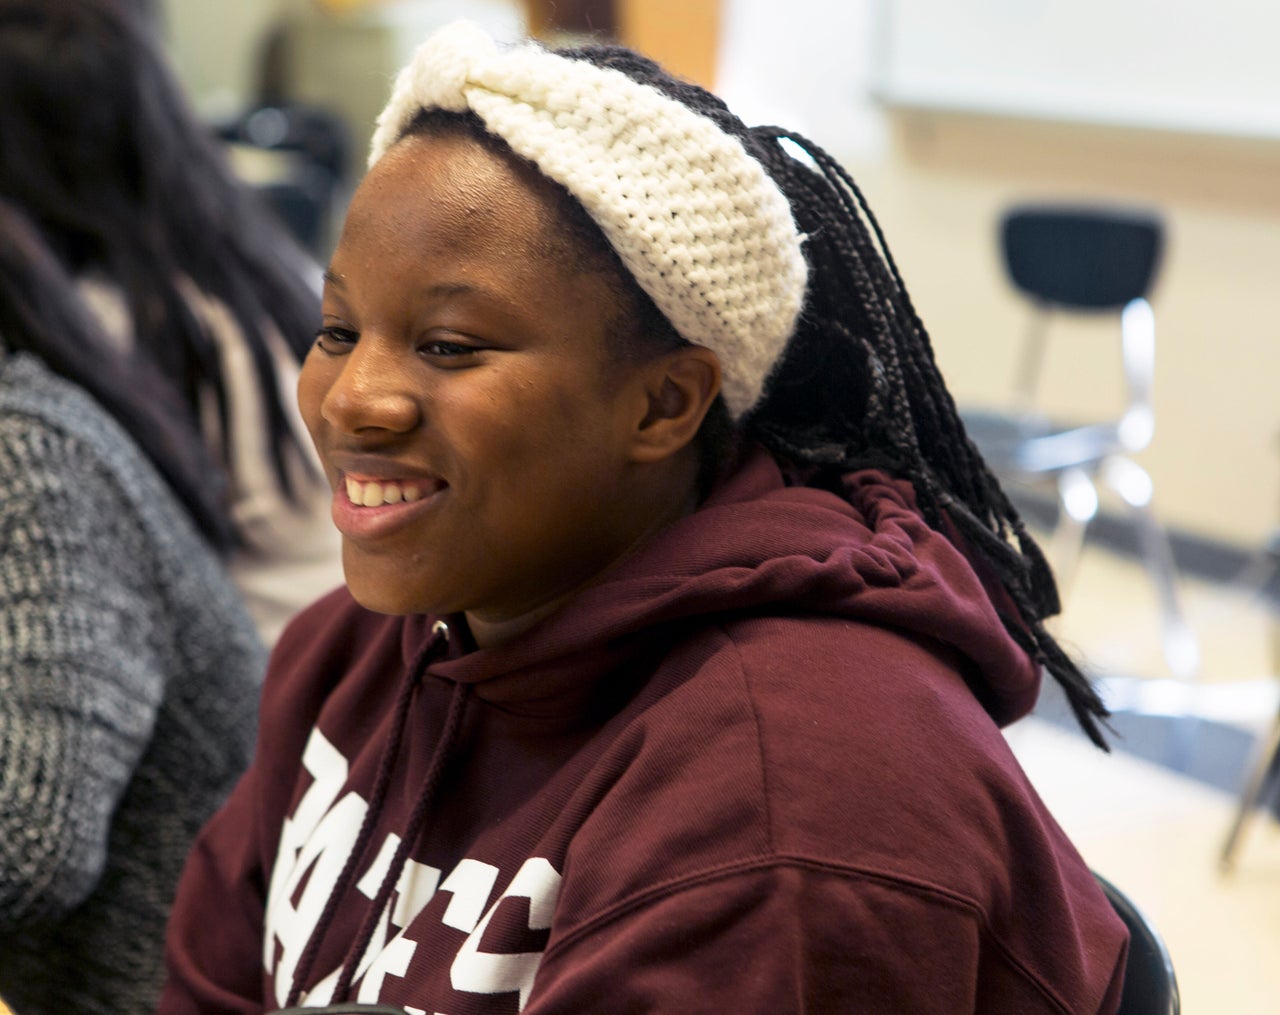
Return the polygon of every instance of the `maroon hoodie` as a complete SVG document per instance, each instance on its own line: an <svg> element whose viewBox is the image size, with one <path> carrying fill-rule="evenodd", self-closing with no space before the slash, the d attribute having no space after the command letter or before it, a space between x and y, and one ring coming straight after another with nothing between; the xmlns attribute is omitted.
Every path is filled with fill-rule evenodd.
<svg viewBox="0 0 1280 1015"><path fill-rule="evenodd" d="M461 621L373 615L339 590L300 615L278 644L263 694L256 760L226 805L203 832L186 867L170 928L164 1013L261 1012L284 1006L295 983L312 1006L339 996L425 1013L856 1012L1112 1012L1117 1007L1127 936L1082 860L1028 783L997 727L1026 713L1038 693L1039 671L1006 633L978 576L951 543L923 524L908 486L868 471L851 479L852 506L825 491L787 486L771 458L759 452L695 514L674 524L538 628L501 648L472 649Z"/></svg>

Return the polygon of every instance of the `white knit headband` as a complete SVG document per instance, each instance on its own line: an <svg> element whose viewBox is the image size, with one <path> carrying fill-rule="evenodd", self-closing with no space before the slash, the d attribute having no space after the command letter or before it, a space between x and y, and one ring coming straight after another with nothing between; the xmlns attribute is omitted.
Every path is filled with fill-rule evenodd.
<svg viewBox="0 0 1280 1015"><path fill-rule="evenodd" d="M617 71L560 56L531 42L503 50L478 26L463 20L437 30L420 47L396 80L390 101L378 118L369 160L370 167L397 141L421 109L474 110L490 131L572 194L598 225L631 274L684 339L717 352L722 364L722 391L729 411L737 420L759 399L765 380L793 330L803 300L807 270L788 200L744 147L704 116Z"/></svg>

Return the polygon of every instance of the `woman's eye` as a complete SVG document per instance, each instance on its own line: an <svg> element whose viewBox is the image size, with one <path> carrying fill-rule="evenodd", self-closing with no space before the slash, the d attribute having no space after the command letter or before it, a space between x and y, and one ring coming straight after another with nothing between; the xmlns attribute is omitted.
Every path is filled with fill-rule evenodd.
<svg viewBox="0 0 1280 1015"><path fill-rule="evenodd" d="M481 351L480 347L455 341L437 339L424 343L420 348L420 352L427 357L435 359L457 359L473 355Z"/></svg>
<svg viewBox="0 0 1280 1015"><path fill-rule="evenodd" d="M354 330L333 326L320 328L315 337L316 345L323 351L330 354L338 355L346 353L358 340L358 335Z"/></svg>

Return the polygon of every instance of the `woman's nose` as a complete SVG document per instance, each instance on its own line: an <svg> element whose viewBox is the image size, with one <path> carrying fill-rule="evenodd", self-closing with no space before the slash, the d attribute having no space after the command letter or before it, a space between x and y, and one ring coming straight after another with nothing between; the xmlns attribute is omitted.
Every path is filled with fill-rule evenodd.
<svg viewBox="0 0 1280 1015"><path fill-rule="evenodd" d="M325 421L340 431L354 435L375 431L403 433L415 428L421 417L419 397L412 387L412 372L393 346L372 336L363 336L342 360L342 367L323 398L321 413Z"/></svg>

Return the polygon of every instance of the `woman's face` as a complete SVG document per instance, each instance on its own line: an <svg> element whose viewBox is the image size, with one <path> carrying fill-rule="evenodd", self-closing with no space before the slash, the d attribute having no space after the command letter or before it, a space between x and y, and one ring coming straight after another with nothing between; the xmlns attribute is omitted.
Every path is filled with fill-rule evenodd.
<svg viewBox="0 0 1280 1015"><path fill-rule="evenodd" d="M374 167L357 190L324 284L323 327L303 367L298 389L301 409L335 492L332 515L343 537L345 573L353 596L367 608L391 614L466 611L477 634L538 619L626 553L655 524L635 494L635 466L627 457L627 435L638 405L634 378L608 354L608 336L619 307L607 275L582 270L557 239L558 211L544 180L462 135L445 132L405 138Z"/></svg>

